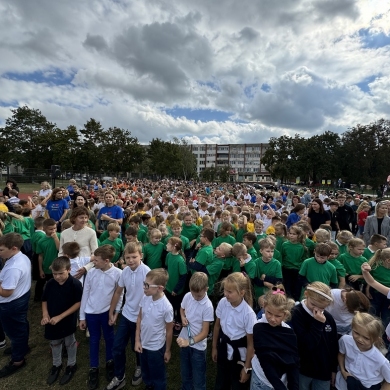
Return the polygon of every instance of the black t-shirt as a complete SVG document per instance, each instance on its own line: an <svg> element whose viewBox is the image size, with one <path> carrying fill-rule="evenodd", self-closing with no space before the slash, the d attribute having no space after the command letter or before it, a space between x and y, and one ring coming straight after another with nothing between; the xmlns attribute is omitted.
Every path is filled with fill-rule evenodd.
<svg viewBox="0 0 390 390"><path fill-rule="evenodd" d="M377 218L378 228L378 234L382 234L381 231L381 226L384 218Z"/></svg>
<svg viewBox="0 0 390 390"><path fill-rule="evenodd" d="M317 230L321 224L325 224L326 221L330 221L332 219L331 218L328 212L326 210L323 214L314 212L316 211L311 211L308 215L308 216L310 219L310 224L312 228L313 231Z"/></svg>
<svg viewBox="0 0 390 390"><path fill-rule="evenodd" d="M82 292L82 286L80 281L70 275L63 285L61 285L53 279L49 280L46 284L42 299L42 301L46 301L50 318L60 315L71 307L77 302L81 302ZM55 325L45 324L45 338L49 340L58 340L70 335L76 331L77 323L77 318L78 310L64 318Z"/></svg>

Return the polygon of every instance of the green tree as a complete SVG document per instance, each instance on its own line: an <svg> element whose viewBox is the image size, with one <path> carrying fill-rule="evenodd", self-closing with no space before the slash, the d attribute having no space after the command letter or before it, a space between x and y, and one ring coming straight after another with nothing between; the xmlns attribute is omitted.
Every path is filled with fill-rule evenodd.
<svg viewBox="0 0 390 390"><path fill-rule="evenodd" d="M191 148L187 141L183 139L179 139L175 136L172 141L175 146L177 150L177 154L179 159L177 165L179 169L177 173L179 177L181 177L185 180L192 177L196 174L196 156L192 153Z"/></svg>

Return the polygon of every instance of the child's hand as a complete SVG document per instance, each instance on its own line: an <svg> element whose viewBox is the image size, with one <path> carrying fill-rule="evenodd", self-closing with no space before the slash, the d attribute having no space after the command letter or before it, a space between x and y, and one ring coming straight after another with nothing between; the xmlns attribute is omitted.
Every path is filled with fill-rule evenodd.
<svg viewBox="0 0 390 390"><path fill-rule="evenodd" d="M240 379L239 382L242 383L246 383L250 377L250 372L246 373L244 367L241 371L240 375Z"/></svg>
<svg viewBox="0 0 390 390"><path fill-rule="evenodd" d="M43 270L40 270L40 277L41 279L45 279L45 274Z"/></svg>
<svg viewBox="0 0 390 390"><path fill-rule="evenodd" d="M181 338L180 336L177 340L177 344L182 348L183 347L188 347L189 345L189 340Z"/></svg>
<svg viewBox="0 0 390 390"><path fill-rule="evenodd" d="M371 270L371 266L366 262L362 264L361 267L362 272L370 272Z"/></svg>
<svg viewBox="0 0 390 390"><path fill-rule="evenodd" d="M166 351L164 355L164 362L167 363L169 362L171 357L171 353L170 351Z"/></svg>
<svg viewBox="0 0 390 390"><path fill-rule="evenodd" d="M45 325L49 323L50 322L50 318L47 314L47 316L43 316L43 317L41 321L41 325Z"/></svg>
<svg viewBox="0 0 390 390"><path fill-rule="evenodd" d="M314 308L313 311L313 317L318 321L324 323L326 322L326 318L323 313L323 310L317 309L319 308Z"/></svg>
<svg viewBox="0 0 390 390"><path fill-rule="evenodd" d="M138 341L136 341L135 344L134 350L137 352L142 353L142 346L140 342Z"/></svg>
<svg viewBox="0 0 390 390"><path fill-rule="evenodd" d="M54 316L56 317L52 317L50 320L50 324L52 325L55 325L63 319L59 316Z"/></svg>
<svg viewBox="0 0 390 390"><path fill-rule="evenodd" d="M114 313L116 314L109 315L109 322L108 322L110 326L111 326L115 325L118 315L118 313Z"/></svg>
<svg viewBox="0 0 390 390"><path fill-rule="evenodd" d="M268 282L264 282L264 286L270 289L273 289L271 288L275 286L271 283L269 282Z"/></svg>
<svg viewBox="0 0 390 390"><path fill-rule="evenodd" d="M217 348L213 346L212 349L212 359L216 364L217 360L218 352L217 353Z"/></svg>
<svg viewBox="0 0 390 390"><path fill-rule="evenodd" d="M172 296L176 296L177 295L173 290L171 294Z"/></svg>
<svg viewBox="0 0 390 390"><path fill-rule="evenodd" d="M194 263L195 261L194 257L193 259L192 257L189 261L190 263Z"/></svg>
<svg viewBox="0 0 390 390"><path fill-rule="evenodd" d="M346 379L350 376L352 376L348 371L344 370L341 371L343 377L346 382L348 380Z"/></svg>
<svg viewBox="0 0 390 390"><path fill-rule="evenodd" d="M104 214L103 213L100 217L101 220L110 220L110 217L108 215Z"/></svg>
<svg viewBox="0 0 390 390"><path fill-rule="evenodd" d="M356 282L360 277L361 279L361 275L350 275L348 278L349 281L352 282Z"/></svg>
<svg viewBox="0 0 390 390"><path fill-rule="evenodd" d="M86 269L83 267L81 267L74 276L76 279L80 279L86 272Z"/></svg>
<svg viewBox="0 0 390 390"><path fill-rule="evenodd" d="M182 326L184 326L184 327L188 325L188 323L189 323L187 318L184 316L185 317L181 316Z"/></svg>
<svg viewBox="0 0 390 390"><path fill-rule="evenodd" d="M87 320L80 320L79 322L79 326L80 330L85 330L87 328L86 321Z"/></svg>

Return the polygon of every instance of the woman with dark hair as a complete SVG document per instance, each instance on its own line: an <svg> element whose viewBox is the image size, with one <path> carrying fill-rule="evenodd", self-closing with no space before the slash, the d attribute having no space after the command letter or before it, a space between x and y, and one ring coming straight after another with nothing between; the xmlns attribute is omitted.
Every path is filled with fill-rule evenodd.
<svg viewBox="0 0 390 390"><path fill-rule="evenodd" d="M11 197L9 195L9 191L13 189L14 190L16 190L19 194L19 189L15 180L10 178L6 180L6 186L3 191L3 196ZM16 195L17 197L19 196L17 195Z"/></svg>
<svg viewBox="0 0 390 390"><path fill-rule="evenodd" d="M70 219L73 213L73 211L79 207L84 207L88 209L89 215L89 220L95 224L96 220L96 216L94 212L90 210L88 201L83 195L79 194L77 194L72 204L72 208L67 212L65 219Z"/></svg>
<svg viewBox="0 0 390 390"><path fill-rule="evenodd" d="M331 225L331 218L330 214L326 211L325 212L323 204L322 199L316 198L312 200L311 205L309 209L307 221L311 229L310 233L313 234L320 226L320 225L324 224Z"/></svg>
<svg viewBox="0 0 390 390"><path fill-rule="evenodd" d="M304 204L300 203L298 203L291 211L286 222L287 229L288 228L300 221L306 209L306 207Z"/></svg>
<svg viewBox="0 0 390 390"><path fill-rule="evenodd" d="M48 216L56 221L57 225L57 231L60 232L61 230L61 225L62 221L66 218L67 211L69 208L68 202L63 198L64 192L62 188L57 187L53 189L52 193L45 198L41 203L42 206L46 207L46 211L48 212Z"/></svg>

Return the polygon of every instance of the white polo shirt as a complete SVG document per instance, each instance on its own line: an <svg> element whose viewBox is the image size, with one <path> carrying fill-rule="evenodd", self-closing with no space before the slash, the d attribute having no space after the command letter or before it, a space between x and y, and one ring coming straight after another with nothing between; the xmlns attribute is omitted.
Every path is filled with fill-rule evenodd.
<svg viewBox="0 0 390 390"><path fill-rule="evenodd" d="M102 271L101 269L93 268L87 273L84 283L84 286L80 310L80 320L85 320L85 314L98 314L103 313L109 310L112 298L118 284L122 271L118 268L112 265L107 271ZM123 293L116 306L116 310L121 309Z"/></svg>
<svg viewBox="0 0 390 390"><path fill-rule="evenodd" d="M180 306L185 310L185 314L190 326L191 337L193 337L199 334L202 330L203 322L207 321L209 322L214 321L214 311L212 303L206 293L204 298L199 301L195 300L189 291L184 297ZM206 338L196 343L191 347L201 351L204 351L207 347L207 336ZM187 327L183 327L179 336L184 339L188 339L188 331Z"/></svg>
<svg viewBox="0 0 390 390"><path fill-rule="evenodd" d="M237 340L249 334L253 334L253 327L256 322L256 316L252 308L251 308L244 299L237 307L234 307L229 303L225 297L219 301L216 311L216 316L220 319L220 323L223 333L232 340ZM240 355L242 361L246 361L246 348L239 348ZM233 360L233 349L228 343L228 360Z"/></svg>
<svg viewBox="0 0 390 390"><path fill-rule="evenodd" d="M173 322L173 310L172 306L165 295L159 299L154 301L152 297L144 295L140 303L140 308L142 308L141 327L141 333L140 335L142 348L144 348L152 351L156 351L162 348L166 341L166 324Z"/></svg>
<svg viewBox="0 0 390 390"><path fill-rule="evenodd" d="M0 297L0 303L5 303L13 301L19 298L28 292L31 288L31 262L28 257L21 252L19 252L6 261L4 266L0 273L0 279L1 287L6 290L14 290L12 294L8 297Z"/></svg>
<svg viewBox="0 0 390 390"><path fill-rule="evenodd" d="M125 267L120 277L118 284L119 287L126 287L126 298L125 303L122 309L122 315L127 319L132 322L137 322L140 307L140 303L144 295L143 282L145 281L146 275L150 270L150 268L142 262L133 272L129 266Z"/></svg>
<svg viewBox="0 0 390 390"><path fill-rule="evenodd" d="M390 383L390 363L374 345L370 350L363 352L359 350L352 336L348 335L343 335L339 341L339 352L345 355L345 369L352 375L361 382L364 387L368 388L385 380L386 382ZM347 384L339 370L336 376L336 388L339 390L347 390Z"/></svg>
<svg viewBox="0 0 390 390"><path fill-rule="evenodd" d="M343 302L341 294L343 290L339 289L332 289L331 292L333 299L333 303L329 305L326 309L332 316L335 320L336 326L338 329L338 333L343 334L349 333L346 329L350 329L352 321L354 314L350 313L347 308L345 302Z"/></svg>

